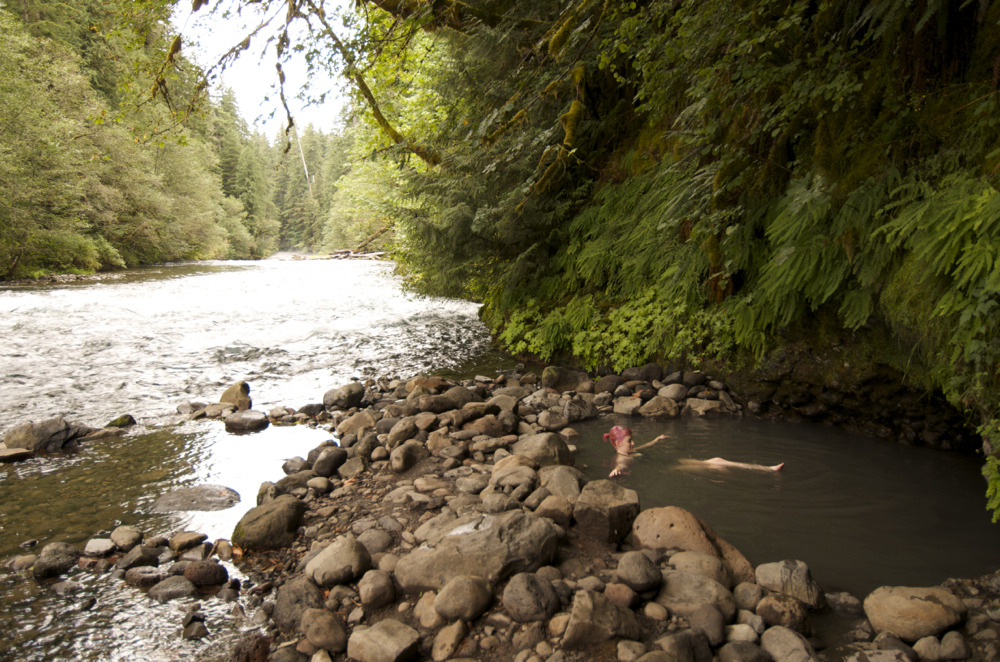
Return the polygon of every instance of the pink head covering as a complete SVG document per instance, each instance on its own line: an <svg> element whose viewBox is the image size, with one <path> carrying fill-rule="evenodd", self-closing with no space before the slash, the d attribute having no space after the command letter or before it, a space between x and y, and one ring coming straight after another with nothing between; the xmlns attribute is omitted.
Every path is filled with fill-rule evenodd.
<svg viewBox="0 0 1000 662"><path fill-rule="evenodd" d="M621 443L632 434L630 428L618 425L612 427L609 432L603 435L603 440L609 442L617 449Z"/></svg>

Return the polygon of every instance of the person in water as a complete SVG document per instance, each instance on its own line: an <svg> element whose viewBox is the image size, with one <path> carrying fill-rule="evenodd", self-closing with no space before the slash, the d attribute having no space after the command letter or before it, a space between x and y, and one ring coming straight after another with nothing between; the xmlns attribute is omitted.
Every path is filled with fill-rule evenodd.
<svg viewBox="0 0 1000 662"><path fill-rule="evenodd" d="M615 465L608 477L614 477L628 473L637 451L648 447L668 437L666 433L639 447L635 446L630 428L615 425L608 433L603 434L603 440L611 443L616 452ZM722 470L734 468L763 471L780 471L785 463L770 466L731 461L718 457L706 460L685 459L680 461L679 468L686 469L709 469Z"/></svg>
<svg viewBox="0 0 1000 662"><path fill-rule="evenodd" d="M608 477L614 477L628 473L631 463L639 450L646 448L668 437L666 434L662 434L651 441L638 447L635 446L630 428L616 425L607 433L603 435L604 441L610 442L616 451L615 465Z"/></svg>

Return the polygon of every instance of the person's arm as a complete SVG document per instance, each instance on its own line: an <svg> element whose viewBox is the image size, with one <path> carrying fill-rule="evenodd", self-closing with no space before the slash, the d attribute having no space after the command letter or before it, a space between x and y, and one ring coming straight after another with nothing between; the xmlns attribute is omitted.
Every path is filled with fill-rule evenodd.
<svg viewBox="0 0 1000 662"><path fill-rule="evenodd" d="M657 437L651 441L635 448L634 450L636 451L652 446L660 441L669 437L670 436L666 434L662 434Z"/></svg>

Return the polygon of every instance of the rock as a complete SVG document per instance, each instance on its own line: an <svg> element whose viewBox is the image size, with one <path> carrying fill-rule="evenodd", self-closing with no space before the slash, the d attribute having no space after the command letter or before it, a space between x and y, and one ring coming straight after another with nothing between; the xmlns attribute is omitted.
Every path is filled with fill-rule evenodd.
<svg viewBox="0 0 1000 662"><path fill-rule="evenodd" d="M587 482L580 470L569 466L561 465L549 465L538 469L538 475L540 486L546 488L551 494L561 496L567 499L571 504L575 504L581 491L581 483Z"/></svg>
<svg viewBox="0 0 1000 662"><path fill-rule="evenodd" d="M778 593L765 595L757 605L756 612L768 626L782 626L797 631L801 630L807 614L804 603L788 595Z"/></svg>
<svg viewBox="0 0 1000 662"><path fill-rule="evenodd" d="M700 662L712 660L712 652L705 637L688 630L662 637L656 641L664 653L668 653L670 661L679 660L694 662Z"/></svg>
<svg viewBox="0 0 1000 662"><path fill-rule="evenodd" d="M482 577L473 575L461 575L453 578L447 582L435 598L433 604L434 611L446 621L461 620L469 623L483 614L492 602L493 598L491 587L488 581Z"/></svg>
<svg viewBox="0 0 1000 662"><path fill-rule="evenodd" d="M391 575L381 570L368 570L358 583L358 591L362 605L370 609L377 610L395 600L395 589Z"/></svg>
<svg viewBox="0 0 1000 662"><path fill-rule="evenodd" d="M461 575L480 575L495 585L517 572L530 572L550 563L555 556L559 536L553 524L548 520L516 510L496 515L476 515L454 520L440 529L433 539L399 559L395 569L396 578L406 593L441 588L452 578Z"/></svg>
<svg viewBox="0 0 1000 662"><path fill-rule="evenodd" d="M665 386L658 391L658 395L664 397L669 398L677 402L683 401L686 397L688 391L688 387L678 383Z"/></svg>
<svg viewBox="0 0 1000 662"><path fill-rule="evenodd" d="M300 620L300 629L310 643L318 648L325 650L331 653L340 653L346 650L348 637L344 624L336 615L324 609L308 608L302 614Z"/></svg>
<svg viewBox="0 0 1000 662"><path fill-rule="evenodd" d="M291 495L278 495L271 501L256 507L247 512L235 527L232 539L233 543L246 549L255 550L265 550L278 549L290 545L295 539L297 531L302 522L306 505Z"/></svg>
<svg viewBox="0 0 1000 662"><path fill-rule="evenodd" d="M213 511L227 509L240 502L240 495L232 489L218 485L203 485L177 489L162 495L153 502L150 511L154 513L163 513L183 511Z"/></svg>
<svg viewBox="0 0 1000 662"><path fill-rule="evenodd" d="M639 511L639 501L637 492L623 487L609 480L603 479L589 482L584 487L574 506L574 516L581 535L592 539L610 543L618 543L627 535Z"/></svg>
<svg viewBox="0 0 1000 662"><path fill-rule="evenodd" d="M657 395L652 398L644 404L638 410L638 414L644 417L669 417L673 418L678 416L679 412L678 406L674 400L670 398Z"/></svg>
<svg viewBox="0 0 1000 662"><path fill-rule="evenodd" d="M307 609L314 608L318 609L323 607L323 598L321 590L306 575L297 575L279 587L275 598L273 611L271 616L277 626L287 632L293 632L299 629L302 616Z"/></svg>
<svg viewBox="0 0 1000 662"><path fill-rule="evenodd" d="M635 640L639 638L640 628L634 612L617 606L601 594L583 590L575 594L571 611L561 642L563 647L569 649L602 643L616 637Z"/></svg>
<svg viewBox="0 0 1000 662"><path fill-rule="evenodd" d="M761 638L761 646L774 660L784 662L810 662L818 659L813 648L803 636L792 630L781 626L774 626L765 631Z"/></svg>
<svg viewBox="0 0 1000 662"><path fill-rule="evenodd" d="M714 555L703 552L689 551L681 551L670 557L670 565L676 569L710 578L729 588L733 585L728 571L721 559Z"/></svg>
<svg viewBox="0 0 1000 662"><path fill-rule="evenodd" d="M128 525L123 525L115 528L110 535L110 539L123 551L127 552L143 541L143 533L138 528Z"/></svg>
<svg viewBox="0 0 1000 662"><path fill-rule="evenodd" d="M121 570L127 570L134 567L145 566L159 566L159 552L153 549L142 546L135 546L127 553L116 562L115 567Z"/></svg>
<svg viewBox="0 0 1000 662"><path fill-rule="evenodd" d="M182 637L187 640L194 640L201 639L209 635L207 628L202 621L193 621L183 628Z"/></svg>
<svg viewBox="0 0 1000 662"><path fill-rule="evenodd" d="M141 588L149 588L159 583L165 578L165 573L157 567L149 566L138 566L130 569L125 572L124 580L127 585L134 586Z"/></svg>
<svg viewBox="0 0 1000 662"><path fill-rule="evenodd" d="M338 538L307 563L305 569L305 574L313 579L319 587L329 587L351 581L367 572L371 567L371 557L367 549L351 534L347 534Z"/></svg>
<svg viewBox="0 0 1000 662"><path fill-rule="evenodd" d="M863 604L865 614L877 632L889 632L908 642L913 642L925 636L935 636L961 621L966 611L962 601L944 588L896 587L884 586L877 589L866 597Z"/></svg>
<svg viewBox="0 0 1000 662"><path fill-rule="evenodd" d="M703 634L708 640L712 647L719 647L725 640L727 621L714 605L704 604L697 607L690 612L683 615L694 632Z"/></svg>
<svg viewBox="0 0 1000 662"><path fill-rule="evenodd" d="M71 424L61 417L54 417L38 423L29 422L16 426L5 433L3 440L8 449L27 449L34 453L58 451L81 434L79 427Z"/></svg>
<svg viewBox="0 0 1000 662"><path fill-rule="evenodd" d="M459 620L451 624L440 629L434 640L431 656L434 662L443 662L453 657L462 641L468 633L468 627L464 621Z"/></svg>
<svg viewBox="0 0 1000 662"><path fill-rule="evenodd" d="M561 527L566 528L570 525L573 514L574 505L564 497L559 495L549 495L541 502L535 510L536 515L550 519Z"/></svg>
<svg viewBox="0 0 1000 662"><path fill-rule="evenodd" d="M718 652L718 658L719 662L772 662L773 658L766 652L752 642L744 641L732 641L721 647Z"/></svg>
<svg viewBox="0 0 1000 662"><path fill-rule="evenodd" d="M569 425L569 420L561 414L549 410L545 410L538 414L537 425L550 432L557 432Z"/></svg>
<svg viewBox="0 0 1000 662"><path fill-rule="evenodd" d="M232 403L238 411L249 410L252 406L252 401L249 395L250 391L249 383L243 381L239 381L227 388L218 401L221 403Z"/></svg>
<svg viewBox="0 0 1000 662"><path fill-rule="evenodd" d="M552 616L559 606L559 598L549 581L541 578L532 573L519 573L511 578L504 590L502 596L502 603L505 610L516 622L528 622L545 620Z"/></svg>
<svg viewBox="0 0 1000 662"><path fill-rule="evenodd" d="M208 560L191 562L184 571L183 576L197 586L206 586L219 585L225 583L229 578L226 568L217 562Z"/></svg>
<svg viewBox="0 0 1000 662"><path fill-rule="evenodd" d="M778 562L762 564L757 567L755 573L756 583L765 588L793 597L813 609L817 609L823 605L823 593L821 588L812 578L808 567L804 562L796 560L786 560Z"/></svg>
<svg viewBox="0 0 1000 662"><path fill-rule="evenodd" d="M190 597L196 594L197 590L194 584L184 577L179 575L172 575L164 579L150 588L148 592L149 597L162 603L175 599Z"/></svg>
<svg viewBox="0 0 1000 662"><path fill-rule="evenodd" d="M84 546L83 555L91 557L105 557L112 553L116 548L115 543L109 538L95 538L88 541Z"/></svg>
<svg viewBox="0 0 1000 662"><path fill-rule="evenodd" d="M663 570L660 590L655 599L657 603L685 617L703 605L713 605L722 615L727 623L731 620L736 610L735 601L731 593L724 585L703 576L676 570Z"/></svg>
<svg viewBox="0 0 1000 662"><path fill-rule="evenodd" d="M373 556L381 552L388 550L395 542L392 536L386 532L379 529L374 528L363 532L358 536L358 540L369 552Z"/></svg>
<svg viewBox="0 0 1000 662"><path fill-rule="evenodd" d="M389 460L390 467L394 472L399 473L405 472L414 466L419 462L430 456L430 452L422 443L415 441L407 441L393 450L390 455Z"/></svg>
<svg viewBox="0 0 1000 662"><path fill-rule="evenodd" d="M579 395L572 398L565 403L563 407L562 414L569 424L597 417L599 413L598 409L594 403L593 397L584 397Z"/></svg>
<svg viewBox="0 0 1000 662"><path fill-rule="evenodd" d="M122 429L135 426L137 423L134 417L129 414L122 414L109 422L104 426L107 428L118 428Z"/></svg>
<svg viewBox="0 0 1000 662"><path fill-rule="evenodd" d="M226 430L232 433L250 433L260 431L267 428L270 423L265 413L253 410L240 410L225 417L225 426Z"/></svg>
<svg viewBox="0 0 1000 662"><path fill-rule="evenodd" d="M698 418L719 415L725 412L725 405L719 400L712 400L697 398L688 398L681 413L682 416Z"/></svg>
<svg viewBox="0 0 1000 662"><path fill-rule="evenodd" d="M312 466L312 471L318 476L328 478L333 475L339 467L343 465L348 459L348 453L345 449L338 447L326 447L314 462Z"/></svg>
<svg viewBox="0 0 1000 662"><path fill-rule="evenodd" d="M188 531L179 533L174 535L169 539L168 544L169 548L175 552L179 553L201 544L207 539L207 535L201 533Z"/></svg>
<svg viewBox="0 0 1000 662"><path fill-rule="evenodd" d="M375 428L377 423L373 415L369 410L365 409L354 414L343 421L338 425L336 430L338 438L342 440L348 436L354 434L360 437L363 431Z"/></svg>
<svg viewBox="0 0 1000 662"><path fill-rule="evenodd" d="M0 447L0 463L8 462L9 463L17 462L29 459L34 456L34 452L24 448L12 448Z"/></svg>
<svg viewBox="0 0 1000 662"><path fill-rule="evenodd" d="M941 638L940 655L942 660L964 660L968 659L971 653L970 647L961 633L957 631L949 631Z"/></svg>
<svg viewBox="0 0 1000 662"><path fill-rule="evenodd" d="M348 641L347 656L359 662L399 662L415 656L420 639L419 633L396 619L385 619L368 628L355 628Z"/></svg>
<svg viewBox="0 0 1000 662"><path fill-rule="evenodd" d="M846 615L859 615L863 614L863 607L861 601L856 597L846 592L825 593L824 600L835 613Z"/></svg>
<svg viewBox="0 0 1000 662"><path fill-rule="evenodd" d="M733 594L739 609L751 611L755 611L757 605L762 598L764 593L763 588L753 582L740 582L733 590Z"/></svg>
<svg viewBox="0 0 1000 662"><path fill-rule="evenodd" d="M618 397L613 400L613 410L615 414L629 416L633 416L637 415L639 410L643 403L640 397L634 397L629 396L625 397Z"/></svg>
<svg viewBox="0 0 1000 662"><path fill-rule="evenodd" d="M527 435L519 439L511 448L512 453L530 458L540 467L551 465L573 465L574 459L567 445L560 435L550 432L531 435Z"/></svg>
<svg viewBox="0 0 1000 662"><path fill-rule="evenodd" d="M659 567L655 564L642 552L632 551L624 553L619 561L616 571L618 579L633 590L639 593L658 588L662 581L662 574Z"/></svg>
<svg viewBox="0 0 1000 662"><path fill-rule="evenodd" d="M301 457L297 456L287 459L282 465L282 470L287 475L293 474L311 469L311 466L308 461Z"/></svg>
<svg viewBox="0 0 1000 662"><path fill-rule="evenodd" d="M352 382L346 385L332 389L326 392L323 397L323 404L327 410L346 410L360 406L364 397L365 388L358 382Z"/></svg>
<svg viewBox="0 0 1000 662"><path fill-rule="evenodd" d="M648 509L639 514L632 525L632 535L633 545L653 549L675 549L704 552L719 557L726 566L733 583L753 582L755 578L752 565L736 548L715 533L713 529L684 509L673 506Z"/></svg>

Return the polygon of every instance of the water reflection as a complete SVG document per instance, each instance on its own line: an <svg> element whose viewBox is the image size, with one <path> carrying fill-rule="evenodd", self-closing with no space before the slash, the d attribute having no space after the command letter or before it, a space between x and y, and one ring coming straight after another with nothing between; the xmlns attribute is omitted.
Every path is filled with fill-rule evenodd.
<svg viewBox="0 0 1000 662"><path fill-rule="evenodd" d="M166 535L190 529L208 534L210 539L229 538L238 519L254 504L259 483L280 477L280 465L286 458L304 454L331 436L326 431L304 427L274 427L254 435L228 435L220 422L196 422L121 439L105 439L82 447L75 453L9 466L7 479L0 481L0 558L23 553L17 545L24 540L63 541L82 546L94 534L121 524L134 524L151 535ZM228 659L227 647L220 643L233 639L246 624L231 619L232 605L209 599L201 601L212 633L211 643L185 642L180 637L180 610L189 600L160 605L136 590L102 575L75 569L67 577L83 586L65 597L53 592L54 580L40 583L23 576L3 574L0 579L0 630L6 633L0 646L0 659L37 660L66 659L136 660ZM155 498L173 489L209 483L227 485L241 494L243 502L223 511L156 514L148 512ZM240 574L229 564L230 574Z"/></svg>

